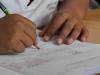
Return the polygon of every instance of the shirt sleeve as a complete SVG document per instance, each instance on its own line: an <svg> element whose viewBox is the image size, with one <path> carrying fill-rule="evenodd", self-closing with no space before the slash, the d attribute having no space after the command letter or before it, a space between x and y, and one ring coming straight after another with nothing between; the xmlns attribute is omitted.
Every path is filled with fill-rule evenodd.
<svg viewBox="0 0 100 75"><path fill-rule="evenodd" d="M100 3L99 5L100 0L98 3L98 0L90 0L90 8L94 9L95 8L100 8Z"/></svg>

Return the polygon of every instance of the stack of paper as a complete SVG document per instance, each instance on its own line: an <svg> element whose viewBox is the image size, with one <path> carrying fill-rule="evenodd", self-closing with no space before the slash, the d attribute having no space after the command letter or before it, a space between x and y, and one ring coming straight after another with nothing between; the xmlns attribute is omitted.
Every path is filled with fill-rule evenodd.
<svg viewBox="0 0 100 75"><path fill-rule="evenodd" d="M8 69L12 71L14 71L23 75L64 75L63 73L66 69L68 65L70 65L83 62L84 61L88 61L86 60L92 59L96 57L99 57L100 55L100 45L98 44L82 43L78 41L77 41L71 45L64 45L64 44L60 46L55 45L52 41L50 42L43 42L41 38L38 38L40 46L41 46L41 49L39 50L38 51L35 47L27 48L25 52L21 54L17 55L4 55L0 56L0 66L4 68Z"/></svg>

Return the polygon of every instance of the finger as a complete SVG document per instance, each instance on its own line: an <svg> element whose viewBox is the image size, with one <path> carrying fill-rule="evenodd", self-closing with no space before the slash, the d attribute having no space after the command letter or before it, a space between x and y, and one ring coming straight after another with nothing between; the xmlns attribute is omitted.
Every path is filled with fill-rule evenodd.
<svg viewBox="0 0 100 75"><path fill-rule="evenodd" d="M36 38L36 29L32 28L30 28L27 24L23 23L19 23L18 25L21 30L22 28L22 30L26 35L27 33L27 37L28 36L33 40L37 39ZM25 25L27 26L24 26ZM22 37L23 37L23 36L22 35Z"/></svg>
<svg viewBox="0 0 100 75"><path fill-rule="evenodd" d="M36 31L36 27L34 28L35 27L31 28L33 27L30 28L27 24L27 26L28 27L24 28L24 33L32 39L30 40L34 43L31 43L36 46L38 48L37 36ZM28 47L32 44L30 43L31 44L26 44L27 48ZM33 25L31 24L30 24L31 26Z"/></svg>
<svg viewBox="0 0 100 75"><path fill-rule="evenodd" d="M18 26L20 27L20 29L22 29L24 33L23 34L26 34L32 40L33 44L35 44L35 41L37 36L36 34L36 29L31 29L27 24L24 24L25 23L19 22ZM27 45L26 43L22 43L25 44L26 47L29 47L30 46L30 44ZM24 38L22 35L20 38L22 38L23 37ZM26 25L26 26L23 26ZM24 42L22 41L22 42ZM22 40L22 39L21 39ZM27 42L27 41L26 41Z"/></svg>
<svg viewBox="0 0 100 75"><path fill-rule="evenodd" d="M21 42L23 43L25 47L29 47L32 46L35 41L36 40L32 40L27 34L23 33L21 38L20 39Z"/></svg>
<svg viewBox="0 0 100 75"><path fill-rule="evenodd" d="M16 15L16 16L18 20L19 22L19 20L24 23L26 24L24 25L28 25L30 28L35 29L36 29L36 25L30 20L24 17L24 16L13 14L15 15Z"/></svg>
<svg viewBox="0 0 100 75"><path fill-rule="evenodd" d="M29 29L35 30L36 28L35 22L34 24L32 21L31 21L27 19L23 19L23 22L29 27L31 28Z"/></svg>
<svg viewBox="0 0 100 75"><path fill-rule="evenodd" d="M8 51L10 52L14 53L12 54L20 53L24 52L25 48L24 44L20 41L18 39L17 42L16 40L12 46L12 49Z"/></svg>
<svg viewBox="0 0 100 75"><path fill-rule="evenodd" d="M44 27L40 33L39 34L40 37L43 37L47 29L47 27Z"/></svg>
<svg viewBox="0 0 100 75"><path fill-rule="evenodd" d="M17 53L13 50L9 48L2 48L1 46L0 51L0 55L7 55L11 54L15 54Z"/></svg>
<svg viewBox="0 0 100 75"><path fill-rule="evenodd" d="M86 42L89 35L89 33L86 27L85 26L82 30L81 34L79 38L80 38L80 40L84 42L85 40Z"/></svg>
<svg viewBox="0 0 100 75"><path fill-rule="evenodd" d="M0 47L0 55L9 54L14 54L12 52L8 52L10 51L6 48L4 48Z"/></svg>
<svg viewBox="0 0 100 75"><path fill-rule="evenodd" d="M80 22L79 24L76 25L73 30L71 34L67 40L66 39L66 44L72 44L79 36L82 30L83 24L82 26Z"/></svg>
<svg viewBox="0 0 100 75"><path fill-rule="evenodd" d="M27 30L24 30L24 33L29 37L31 37L29 38L33 41L36 40L37 34L36 36L36 31L33 32L31 29L27 28Z"/></svg>
<svg viewBox="0 0 100 75"><path fill-rule="evenodd" d="M66 21L63 28L57 38L57 44L62 44L63 42L66 38L67 36L68 38L68 36L72 31L73 28L77 22L78 21L74 18L69 19L67 22Z"/></svg>
<svg viewBox="0 0 100 75"><path fill-rule="evenodd" d="M61 29L61 27L65 21L66 21L69 16L65 13L57 13L53 18L51 21L51 23L50 23L44 36L44 38L47 42L52 36L53 35L57 32L57 29L58 31L60 27Z"/></svg>

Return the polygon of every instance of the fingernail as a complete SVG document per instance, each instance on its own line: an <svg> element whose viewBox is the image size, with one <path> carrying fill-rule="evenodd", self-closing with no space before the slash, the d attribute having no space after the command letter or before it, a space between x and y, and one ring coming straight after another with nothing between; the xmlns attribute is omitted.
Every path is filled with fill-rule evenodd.
<svg viewBox="0 0 100 75"><path fill-rule="evenodd" d="M49 37L48 36L44 36L44 40L47 41L49 41Z"/></svg>
<svg viewBox="0 0 100 75"><path fill-rule="evenodd" d="M67 40L67 44L72 44L73 43L73 39L71 38Z"/></svg>
<svg viewBox="0 0 100 75"><path fill-rule="evenodd" d="M63 40L62 39L58 39L57 42L58 46L59 45L63 43Z"/></svg>
<svg viewBox="0 0 100 75"><path fill-rule="evenodd" d="M84 37L82 37L82 41L85 42L86 40L86 38Z"/></svg>

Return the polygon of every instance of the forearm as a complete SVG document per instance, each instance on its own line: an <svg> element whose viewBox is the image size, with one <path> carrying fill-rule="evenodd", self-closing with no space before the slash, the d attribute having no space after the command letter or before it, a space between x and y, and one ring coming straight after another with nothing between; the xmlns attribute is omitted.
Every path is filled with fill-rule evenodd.
<svg viewBox="0 0 100 75"><path fill-rule="evenodd" d="M67 10L65 11L69 10L73 10L74 12L72 13L77 13L83 18L86 14L88 10L89 0L63 0L63 1L60 5L59 9L62 10Z"/></svg>

